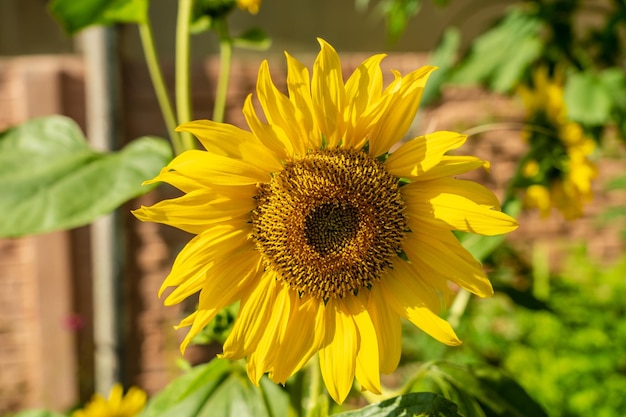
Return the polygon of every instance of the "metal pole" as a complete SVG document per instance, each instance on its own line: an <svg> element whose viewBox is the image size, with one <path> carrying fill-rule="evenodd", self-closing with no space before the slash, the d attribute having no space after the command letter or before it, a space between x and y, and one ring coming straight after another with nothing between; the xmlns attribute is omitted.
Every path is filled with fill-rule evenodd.
<svg viewBox="0 0 626 417"><path fill-rule="evenodd" d="M120 380L120 347L119 334L120 312L119 304L120 292L119 276L120 268L118 249L119 234L117 233L115 212L95 220L91 226L91 242L93 293L95 384L96 392L107 395L112 385ZM111 27L94 27L83 31L82 38L85 69L87 136L92 147L99 151L106 152L116 150L117 134L117 58L115 36L115 29Z"/></svg>

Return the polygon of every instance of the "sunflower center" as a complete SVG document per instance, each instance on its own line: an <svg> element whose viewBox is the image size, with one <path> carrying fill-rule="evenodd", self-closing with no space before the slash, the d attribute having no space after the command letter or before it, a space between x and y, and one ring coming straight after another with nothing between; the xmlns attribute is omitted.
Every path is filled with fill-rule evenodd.
<svg viewBox="0 0 626 417"><path fill-rule="evenodd" d="M309 295L326 300L332 297L341 297L372 285L391 265L393 257L397 254L407 228L403 203L396 178L387 172L382 164L361 151L333 148L313 152L303 157L286 162L283 170L275 174L270 182L259 186L257 207L252 214L252 237L268 268L276 272L278 278L302 295Z"/></svg>
<svg viewBox="0 0 626 417"><path fill-rule="evenodd" d="M319 253L325 256L331 253L336 253L340 251L355 238L359 230L358 209L352 206L329 202L330 203L324 203L312 209L310 213L306 216L304 232L306 242Z"/></svg>

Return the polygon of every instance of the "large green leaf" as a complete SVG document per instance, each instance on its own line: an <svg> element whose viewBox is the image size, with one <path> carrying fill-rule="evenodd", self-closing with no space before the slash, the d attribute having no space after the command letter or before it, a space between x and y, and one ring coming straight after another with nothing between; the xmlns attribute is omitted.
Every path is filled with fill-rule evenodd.
<svg viewBox="0 0 626 417"><path fill-rule="evenodd" d="M170 383L164 390L152 398L145 410L139 417L207 417L211 416L230 417L258 417L289 416L289 400L285 390L265 378L261 380L260 388L251 383L242 367L236 363L221 359L215 359L209 363L198 366Z"/></svg>
<svg viewBox="0 0 626 417"><path fill-rule="evenodd" d="M437 394L424 392L418 393L411 393L386 400L379 403L373 404L357 410L334 415L334 417L399 417L403 416L428 417L462 417L457 411L457 406L452 402Z"/></svg>
<svg viewBox="0 0 626 417"><path fill-rule="evenodd" d="M148 12L149 0L52 0L49 4L50 11L68 33L72 35L89 26L94 25L109 25L119 23L138 23L146 21Z"/></svg>
<svg viewBox="0 0 626 417"><path fill-rule="evenodd" d="M97 153L89 147L80 129L71 119L61 116L52 116L32 120L0 133L0 186L2 191L0 201L0 236L12 237L70 228L88 224L98 217L111 211L130 199L145 193L151 189L141 185L144 180L154 177L172 157L170 147L165 140L153 137L143 137L135 140L119 152Z"/></svg>

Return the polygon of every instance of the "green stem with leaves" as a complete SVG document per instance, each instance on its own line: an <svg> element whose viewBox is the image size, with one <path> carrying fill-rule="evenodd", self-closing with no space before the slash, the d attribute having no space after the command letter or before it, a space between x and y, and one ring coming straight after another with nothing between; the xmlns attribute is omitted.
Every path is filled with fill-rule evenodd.
<svg viewBox="0 0 626 417"><path fill-rule="evenodd" d="M224 120L230 74L232 60L233 44L229 32L227 22L223 17L214 22L216 31L219 37L220 53L220 67L213 114L213 121L222 123Z"/></svg>
<svg viewBox="0 0 626 417"><path fill-rule="evenodd" d="M179 0L176 34L175 80L176 94L176 103L178 122L183 123L190 121L192 117L190 71L190 26L193 7L193 0ZM187 132L181 132L181 148L184 150L194 149L196 147L195 140L192 135Z"/></svg>
<svg viewBox="0 0 626 417"><path fill-rule="evenodd" d="M141 42L150 76L160 109L175 153L177 154L183 151L181 140L179 133L175 131L177 124L176 118L160 66L154 42L154 38L150 21L147 18L146 21L138 24Z"/></svg>

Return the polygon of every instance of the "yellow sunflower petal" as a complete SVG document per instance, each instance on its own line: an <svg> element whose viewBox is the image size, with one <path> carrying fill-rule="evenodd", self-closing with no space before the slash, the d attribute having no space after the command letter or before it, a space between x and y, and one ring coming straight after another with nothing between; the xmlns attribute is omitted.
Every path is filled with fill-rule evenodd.
<svg viewBox="0 0 626 417"><path fill-rule="evenodd" d="M278 292L278 290L275 273L271 272L265 272L260 280L242 299L238 315L230 334L224 344L223 349L223 356L232 359L238 359L243 357L254 351L263 335L266 324L269 322Z"/></svg>
<svg viewBox="0 0 626 417"><path fill-rule="evenodd" d="M254 134L262 143L273 151L279 158L283 160L293 155L294 149L290 139L280 126L270 124L262 122L259 118L252 102L252 95L248 95L245 100L242 112L248 125Z"/></svg>
<svg viewBox="0 0 626 417"><path fill-rule="evenodd" d="M389 274L395 275L395 279L389 279L381 281L378 285L382 288L386 302L392 308L400 315L404 317L416 326L437 340L445 344L453 346L458 345L461 343L456 334L448 322L439 317L424 304L421 294L413 292L411 288L406 288L401 284L411 282L411 277L404 276L404 274L394 271Z"/></svg>
<svg viewBox="0 0 626 417"><path fill-rule="evenodd" d="M225 225L218 225L193 238L181 251L175 260L170 273L165 279L159 291L159 297L167 287L176 286L187 280L193 279L197 272L201 270L206 270L213 262L216 258L220 258L236 251L246 245L250 245L246 238L247 233L246 230L236 229L231 226Z"/></svg>
<svg viewBox="0 0 626 417"><path fill-rule="evenodd" d="M331 397L339 404L343 403L351 388L355 377L356 356L359 348L358 341L357 329L353 319L342 307L337 299L331 297L325 308L325 325L326 331L324 344L319 353L321 371L324 382Z"/></svg>
<svg viewBox="0 0 626 417"><path fill-rule="evenodd" d="M291 311L289 322L285 330L284 341L277 348L276 356L281 361L276 361L269 377L274 381L284 384L289 377L302 368L321 347L324 340L324 306L322 301L309 297L305 300L301 299L294 293L292 303L294 307Z"/></svg>
<svg viewBox="0 0 626 417"><path fill-rule="evenodd" d="M370 130L374 123L382 115L382 111L374 112L375 104L383 92L383 75L380 67L380 63L385 56L383 53L369 58L359 65L346 82L346 95L348 102L345 109L346 113L343 118L347 121L346 131L344 135L344 146L355 148L361 148L365 143L368 138Z"/></svg>
<svg viewBox="0 0 626 417"><path fill-rule="evenodd" d="M193 337L197 334L214 318L217 313L234 302L240 299L249 287L256 285L261 269L261 262L259 258L241 256L233 260L238 262L236 265L221 265L221 271L214 271L217 273L205 281L205 285L200 293L199 301L197 309L197 314L193 317L193 321L191 327L181 345L181 352L183 352ZM179 328L186 325L191 321L186 319L179 324Z"/></svg>
<svg viewBox="0 0 626 417"><path fill-rule="evenodd" d="M430 73L437 67L425 66L402 77L396 71L395 75L396 79L383 91L383 96L389 95L390 99L386 107L386 111L384 117L374 128L371 133L370 139L369 152L370 156L376 157L388 151L392 145L400 141L407 132L416 114L423 91Z"/></svg>
<svg viewBox="0 0 626 417"><path fill-rule="evenodd" d="M493 289L481 266L467 251L449 231L441 230L437 235L415 232L407 234L403 248L409 259L418 270L431 271L442 276L481 297L493 296Z"/></svg>
<svg viewBox="0 0 626 417"><path fill-rule="evenodd" d="M207 185L240 185L255 184L261 182L268 182L270 178L269 173L257 167L246 161L234 159L225 156L212 154L203 151L195 150L191 150L182 153L171 162L168 167L191 179Z"/></svg>
<svg viewBox="0 0 626 417"><path fill-rule="evenodd" d="M168 166L162 168L159 174L155 177L153 179L144 181L142 185L154 184L160 182L165 182L177 188L185 193L200 189L206 188L206 184L202 184L199 182L186 177L175 171L170 170Z"/></svg>
<svg viewBox="0 0 626 417"><path fill-rule="evenodd" d="M343 118L346 95L343 80L341 63L338 55L334 48L322 39L317 38L321 46L321 50L316 59L313 66L312 89L312 97L319 127L323 135L329 146L335 146L341 141L345 128Z"/></svg>
<svg viewBox="0 0 626 417"><path fill-rule="evenodd" d="M132 212L140 221L151 221L170 225L193 234L199 234L213 225L219 223L224 223L241 227L248 221L248 214L255 206L252 192L247 200L231 199L225 196L221 196L208 189L199 189L188 193L180 197L163 201L148 207L144 206Z"/></svg>
<svg viewBox="0 0 626 417"><path fill-rule="evenodd" d="M294 57L285 52L288 67L287 80L287 85L289 98L296 110L296 122L300 127L303 133L302 139L307 138L308 147L312 149L319 149L321 146L321 137L320 130L317 124L314 107L311 95L311 88L308 69Z"/></svg>
<svg viewBox="0 0 626 417"><path fill-rule="evenodd" d="M278 350L275 348L285 342L285 334L286 330L293 306L292 302L295 301L288 287L281 283L277 283L276 288L276 298L268 320L263 326L263 330L255 350L248 357L256 356L255 366L248 366L248 374L252 382L258 382L264 373L273 370L277 363L284 360L276 355Z"/></svg>
<svg viewBox="0 0 626 417"><path fill-rule="evenodd" d="M362 296L347 296L342 300L348 312L352 317L356 326L359 337L358 350L356 358L355 376L362 386L365 389L376 394L381 394L378 341L376 331L371 319L366 309L366 304L363 303Z"/></svg>
<svg viewBox="0 0 626 417"><path fill-rule="evenodd" d="M250 245L247 247L243 246L235 250L227 252L228 262L221 258L215 261L211 261L205 268L199 268L194 276L189 276L172 291L164 301L164 305L171 305L179 303L191 295L197 292L200 288L210 292L207 296L221 298L221 291L229 291L230 286L243 284L244 281L233 280L228 278L230 274L237 274L238 277L244 278L249 275L249 272L258 270L259 256L249 256Z"/></svg>
<svg viewBox="0 0 626 417"><path fill-rule="evenodd" d="M259 70L259 74L257 84L257 92L258 98L269 124L276 126L281 126L284 131L286 136L291 139L291 143L296 154L303 155L308 145L308 140L303 134L299 123L294 123L297 119L297 113L292 102L276 88L271 78L268 62L264 60Z"/></svg>
<svg viewBox="0 0 626 417"><path fill-rule="evenodd" d="M183 131L191 133L198 138L207 151L217 155L226 156L233 159L244 160L249 163L253 164L262 170L269 172L274 172L281 169L282 165L279 158L265 146L251 133L235 126L223 123L218 123L208 120L198 120L185 123L177 127L176 131Z"/></svg>
<svg viewBox="0 0 626 417"><path fill-rule="evenodd" d="M489 172L490 166L490 162L471 156L454 156L444 155L438 164L427 171L411 179L417 182L422 181L426 181L446 177L451 177L465 173L480 167Z"/></svg>
<svg viewBox="0 0 626 417"><path fill-rule="evenodd" d="M511 232L518 227L517 221L508 215L499 211L499 203L493 193L478 183L448 178L440 178L426 182L416 182L402 187L401 191L407 205L407 215L409 219L409 224L412 229L419 229L421 223L457 230L487 235L495 235Z"/></svg>
<svg viewBox="0 0 626 417"><path fill-rule="evenodd" d="M467 140L467 136L454 132L440 131L417 137L404 143L395 151L388 158L385 163L387 169L390 173L399 177L411 178L418 177L439 164L443 156L448 151L459 147Z"/></svg>
<svg viewBox="0 0 626 417"><path fill-rule="evenodd" d="M378 285L374 285L371 290L367 309L377 334L379 354L380 368L381 372L388 374L394 371L397 367L400 361L402 345L401 344L401 334L402 330L400 316L395 313L386 302L382 290Z"/></svg>

